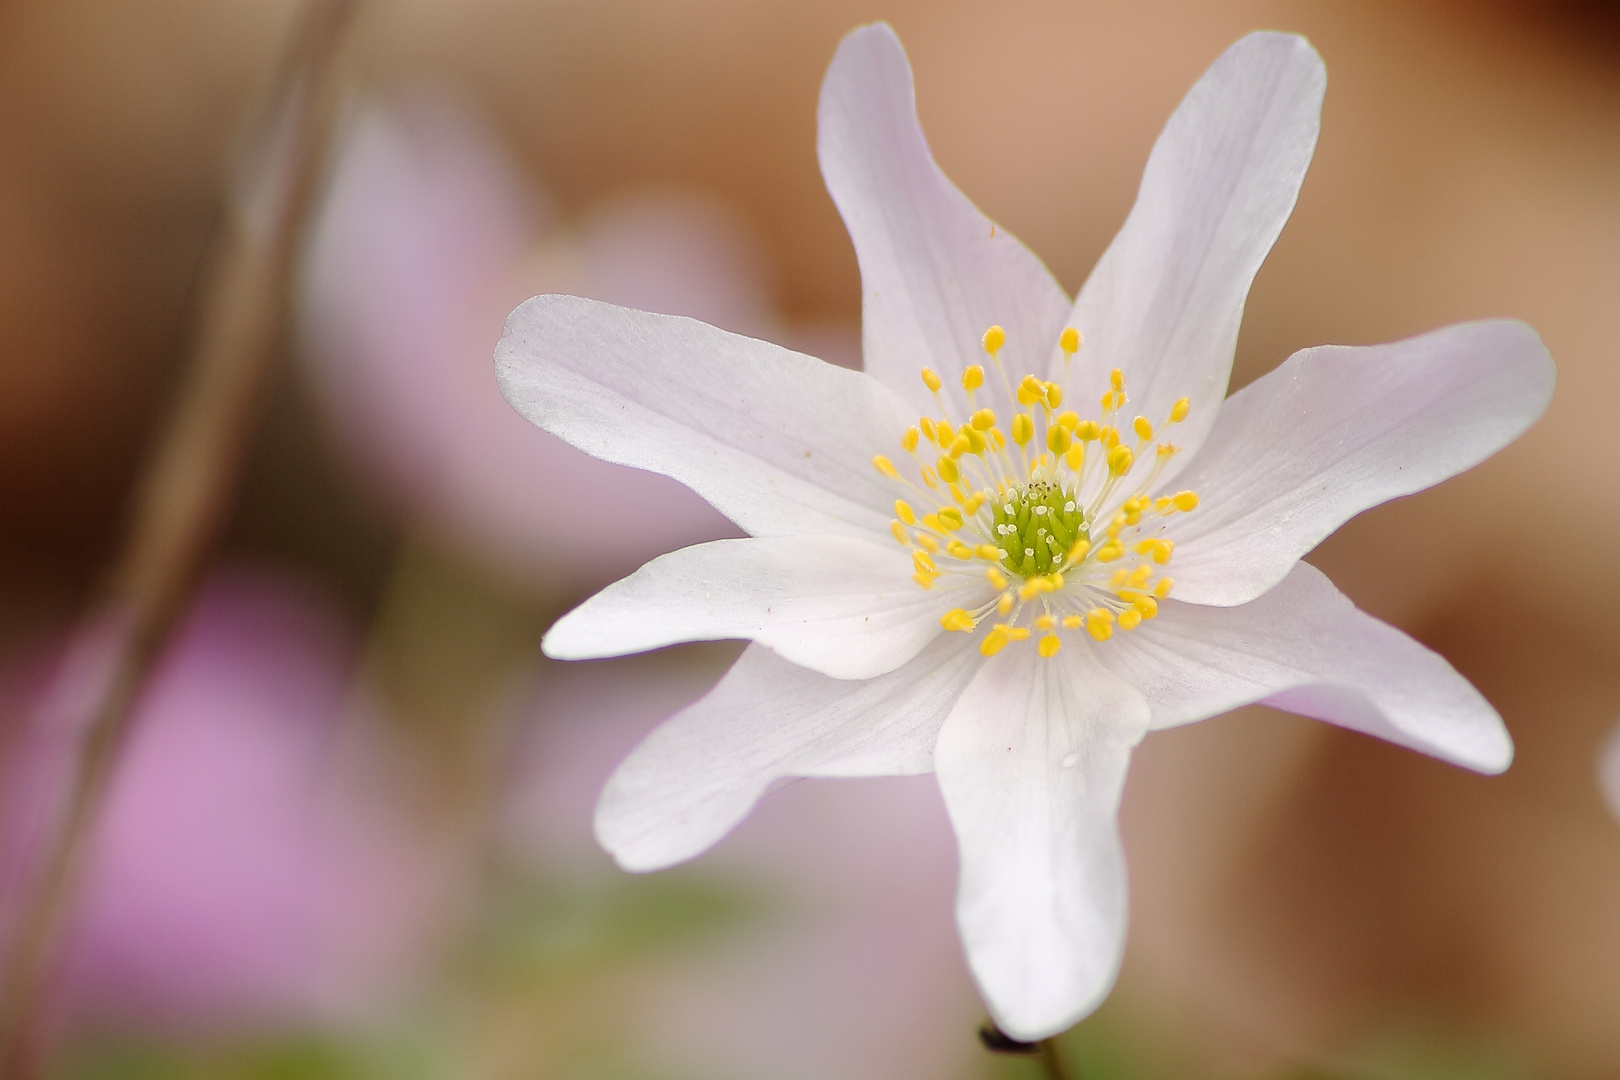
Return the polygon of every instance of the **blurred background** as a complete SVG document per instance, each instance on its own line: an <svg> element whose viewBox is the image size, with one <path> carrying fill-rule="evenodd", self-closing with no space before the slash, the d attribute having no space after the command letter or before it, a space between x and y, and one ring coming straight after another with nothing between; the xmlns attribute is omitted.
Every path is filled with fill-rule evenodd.
<svg viewBox="0 0 1620 1080"><path fill-rule="evenodd" d="M1598 0L1055 3L826 0L398 0L361 9L352 74L223 544L141 693L40 1004L41 1074L60 1078L1034 1078L1033 1063L985 1054L973 1032L984 1016L953 935L953 843L931 778L800 782L770 796L738 832L689 866L643 878L618 873L589 835L594 795L619 758L654 724L708 688L737 652L725 644L573 666L541 659L539 633L574 602L655 554L732 528L673 482L591 462L517 419L495 391L490 356L507 310L532 293L558 290L687 315L857 366L860 286L852 251L815 166L815 95L840 36L861 21L890 19L911 54L923 123L941 166L985 211L1039 252L1072 293L1124 218L1152 141L1184 91L1231 41L1259 26L1306 33L1330 71L1321 142L1295 214L1255 284L1240 340L1235 386L1309 344L1385 342L1461 319L1516 315L1541 331L1561 369L1553 410L1524 440L1460 480L1357 518L1311 557L1360 605L1441 651L1501 709L1519 749L1505 777L1484 779L1359 736L1258 708L1148 738L1137 754L1124 805L1134 919L1120 988L1065 1044L1086 1077L1596 1078L1620 1076L1620 826L1603 804L1599 758L1620 711L1620 367L1620 7ZM301 11L293 0L6 0L0 4L0 921L13 920L64 753L50 720L73 690L69 658L127 532L131 490L177 393L200 314L201 276L253 115Z"/></svg>

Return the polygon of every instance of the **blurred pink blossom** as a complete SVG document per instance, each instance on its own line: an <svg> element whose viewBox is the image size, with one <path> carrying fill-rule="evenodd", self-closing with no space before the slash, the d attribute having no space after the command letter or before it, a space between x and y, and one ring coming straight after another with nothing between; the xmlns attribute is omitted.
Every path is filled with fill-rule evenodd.
<svg viewBox="0 0 1620 1080"><path fill-rule="evenodd" d="M145 688L90 843L76 908L68 924L54 983L58 1018L68 1021L183 1029L317 1023L357 1018L388 997L430 935L434 912L445 897L442 860L380 791L385 770L351 697L354 644L337 614L298 584L274 575L237 573L219 577L204 591ZM17 711L32 720L32 730L13 730L4 763L8 792L27 791L27 806L10 799L1 854L13 898L25 864L35 862L39 826L64 777L69 739L51 710L84 672L60 667L43 678L12 677L11 688L37 704Z"/></svg>
<svg viewBox="0 0 1620 1080"><path fill-rule="evenodd" d="M650 193L602 204L568 230L523 183L494 140L469 114L442 97L420 93L392 105L360 108L341 151L307 264L303 297L305 342L311 373L340 437L389 491L426 524L526 579L618 576L661 551L736 532L733 526L684 487L662 476L601 462L536 431L505 403L494 381L493 351L511 306L538 291L565 291L700 318L748 335L778 334L764 282L763 263L744 228L718 204L692 195Z"/></svg>
<svg viewBox="0 0 1620 1080"><path fill-rule="evenodd" d="M768 1075L778 1080L931 1080L973 1074L984 1058L973 1032L984 1016L956 938L951 904L956 872L954 843L937 788L923 777L886 778L791 783L771 796L703 861L704 872L777 901L753 923L697 953L662 961L646 973L642 991L613 1023L642 1060L696 1075ZM612 885L623 878L592 838L591 820L600 788L622 757L662 720L704 693L724 669L726 659L657 656L574 664L547 663L537 684L504 823L510 847L536 870Z"/></svg>

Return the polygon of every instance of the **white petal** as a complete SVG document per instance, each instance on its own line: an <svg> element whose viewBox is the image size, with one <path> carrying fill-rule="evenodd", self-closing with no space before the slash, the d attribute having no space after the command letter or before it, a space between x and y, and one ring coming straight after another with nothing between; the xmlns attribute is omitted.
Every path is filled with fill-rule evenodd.
<svg viewBox="0 0 1620 1080"><path fill-rule="evenodd" d="M1556 377L1553 364L1537 334L1522 323L1504 320L1457 325L1397 343L1371 347L1325 346L1302 351L1228 400L1207 443L1178 481L1196 489L1202 499L1198 509L1176 523L1177 548L1171 568L1178 600L1223 606L1246 602L1281 580L1298 559L1353 515L1379 503L1426 488L1484 460L1522 433L1547 407Z"/></svg>
<svg viewBox="0 0 1620 1080"><path fill-rule="evenodd" d="M1194 450L1210 429L1225 393L1244 305L1252 280L1291 212L1316 144L1326 74L1320 59L1303 37L1264 32L1249 34L1226 51L1190 91L1167 124L1150 157L1130 216L1080 292L1071 321L1085 339L1069 376L1069 399L1095 406L1114 367L1125 372L1130 411L1160 425L1178 397L1190 397L1192 411L1173 432L1173 442Z"/></svg>
<svg viewBox="0 0 1620 1080"><path fill-rule="evenodd" d="M843 39L823 84L819 109L819 158L826 183L851 235L862 275L864 368L930 415L937 409L918 377L924 365L939 371L953 397L960 394L957 378L964 365L983 362L982 335L992 324L1001 324L1009 335L1001 357L1014 378L1039 369L1055 345L1069 307L1069 298L1041 262L1011 235L993 225L941 172L932 158L917 119L911 70L899 42L886 24L858 28Z"/></svg>
<svg viewBox="0 0 1620 1080"><path fill-rule="evenodd" d="M710 694L660 725L622 764L605 787L595 815L597 839L627 871L652 871L683 861L705 851L739 823L774 782L785 777L905 775L930 772L938 729L980 659L966 638L945 634L909 664L887 675L863 681L836 680L788 663L760 646L751 646Z"/></svg>
<svg viewBox="0 0 1620 1080"><path fill-rule="evenodd" d="M910 554L897 546L841 536L794 536L720 540L665 554L594 596L555 623L542 642L545 653L553 658L578 660L629 654L687 641L749 638L772 649L791 662L839 679L865 679L891 671L911 660L941 631L940 616L965 602L962 587L924 589L914 581Z"/></svg>
<svg viewBox="0 0 1620 1080"><path fill-rule="evenodd" d="M1147 728L1148 710L1139 694L1099 664L1085 642L1073 641L1055 658L1043 661L1027 643L1009 648L986 663L943 724L935 756L936 770L962 853L958 921L972 972L999 1026L1015 1038L1035 1040L1064 1029L1096 1007L1113 983L1123 950L1127 909L1126 871L1115 819L1130 753Z"/></svg>
<svg viewBox="0 0 1620 1080"><path fill-rule="evenodd" d="M512 313L496 353L497 376L506 399L530 421L600 459L662 473L691 487L750 534L831 533L887 535L895 489L871 465L873 454L899 454L898 438L914 417L897 397L866 376L689 319L641 312L570 296L550 295L531 298ZM593 523L580 520L577 528L587 534Z"/></svg>
<svg viewBox="0 0 1620 1080"><path fill-rule="evenodd" d="M1319 570L1300 562L1283 582L1261 597L1238 608L1216 608L1165 600L1157 617L1129 635L1118 635L1099 652L1114 671L1137 687L1150 704L1156 729L1198 720L1256 701L1376 736L1481 772L1499 773L1512 761L1512 744L1498 714L1480 694L1441 657L1399 631L1356 609Z"/></svg>

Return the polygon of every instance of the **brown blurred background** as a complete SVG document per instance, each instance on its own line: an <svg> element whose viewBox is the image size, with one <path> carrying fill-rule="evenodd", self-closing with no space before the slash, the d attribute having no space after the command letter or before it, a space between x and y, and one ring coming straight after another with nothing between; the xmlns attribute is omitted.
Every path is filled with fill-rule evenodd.
<svg viewBox="0 0 1620 1080"><path fill-rule="evenodd" d="M1309 344L1381 342L1468 318L1515 315L1540 330L1561 370L1552 412L1522 441L1470 475L1352 522L1312 557L1355 601L1442 652L1503 711L1519 756L1504 778L1482 779L1351 734L1258 710L1150 738L1139 753L1124 811L1136 912L1123 983L1105 1013L1120 1075L1282 1075L1300 1067L1344 1075L1620 1076L1620 827L1604 808L1595 777L1598 749L1620 712L1620 431L1611 416L1620 386L1620 10L1603 3L952 3L750 0L402 0L365 9L360 68L375 93L431 79L474 103L565 217L647 187L690 189L723 201L758 238L785 319L848 331L860 317L856 261L816 169L814 111L819 80L841 34L876 17L893 22L914 63L921 117L940 165L984 210L1040 253L1072 292L1125 217L1150 145L1181 95L1228 43L1257 26L1303 32L1323 54L1330 76L1320 146L1294 216L1254 286L1238 351L1238 386ZM296 14L286 1L0 2L0 646L15 650L83 609L118 541L134 471L179 377L201 262L245 120ZM373 635L407 538L397 510L339 455L293 364L285 364L253 452L224 557L284 567L316 582ZM454 581L507 613L499 664L518 665L543 622L577 594L528 592L475 565ZM475 657L447 677L445 695L487 693Z"/></svg>

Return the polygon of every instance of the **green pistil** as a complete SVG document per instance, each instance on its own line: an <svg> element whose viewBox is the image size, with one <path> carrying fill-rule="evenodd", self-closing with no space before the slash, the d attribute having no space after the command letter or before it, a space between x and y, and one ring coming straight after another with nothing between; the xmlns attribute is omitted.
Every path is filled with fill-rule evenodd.
<svg viewBox="0 0 1620 1080"><path fill-rule="evenodd" d="M1026 578L1051 572L1079 539L1090 539L1084 517L1072 494L1051 481L1034 481L1025 487L1008 491L1006 495L992 502L994 542L1007 554L1002 567Z"/></svg>

